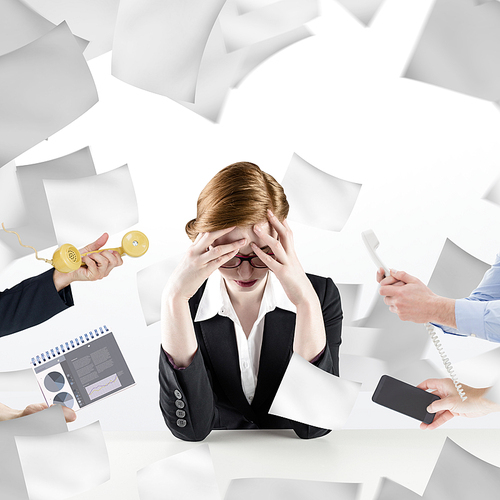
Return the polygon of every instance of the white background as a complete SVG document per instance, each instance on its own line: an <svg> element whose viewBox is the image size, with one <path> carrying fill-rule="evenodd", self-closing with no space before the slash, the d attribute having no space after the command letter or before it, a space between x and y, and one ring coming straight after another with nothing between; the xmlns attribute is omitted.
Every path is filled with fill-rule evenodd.
<svg viewBox="0 0 500 500"><path fill-rule="evenodd" d="M360 232L372 227L381 241L380 254L388 265L428 280L447 237L479 259L491 264L500 246L500 206L481 199L500 175L500 111L495 104L401 77L433 3L429 0L386 0L370 27L366 28L333 0L322 0L321 16L308 25L316 35L289 47L259 66L230 94L218 125L212 123L164 97L135 88L112 77L110 52L89 62L99 93L99 103L78 120L15 160L19 166L59 157L89 145L99 174L128 163L134 183L139 209L138 229L149 235L150 251L140 259L129 259L104 282L72 285L76 306L35 328L0 339L2 369L9 371L27 368L32 355L103 324L113 329L138 385L80 412L73 429L99 419L104 430L166 430L158 406L157 370L160 339L159 324L145 327L136 286L136 271L183 251L189 243L183 225L195 215L197 195L210 178L225 165L242 160L254 162L281 182L293 152L327 173L364 185L353 212L342 232L334 233L291 222L301 263L307 272L331 276L336 283L368 283L374 281L375 269L361 241ZM347 428L417 428L419 423L369 403L370 394L364 394L358 401ZM13 263L0 273L0 290L47 269L31 255ZM445 339L453 362L493 346L479 340ZM23 391L0 392L1 401L17 408L42 399L36 387ZM472 421L454 419L447 427L496 426L500 420L495 416ZM118 246L123 233L112 235L110 246ZM73 241L77 247L88 241Z"/></svg>

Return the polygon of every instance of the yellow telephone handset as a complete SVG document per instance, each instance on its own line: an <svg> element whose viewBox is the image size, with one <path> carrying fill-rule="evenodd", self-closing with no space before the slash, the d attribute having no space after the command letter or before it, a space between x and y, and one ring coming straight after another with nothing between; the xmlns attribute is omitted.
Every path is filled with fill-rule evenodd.
<svg viewBox="0 0 500 500"><path fill-rule="evenodd" d="M122 240L122 246L117 248L102 249L81 254L73 245L67 244L61 246L53 255L52 264L55 268L61 272L66 273L74 271L83 265L80 257L93 253L99 253L105 250L115 251L123 255L127 255L133 257L139 257L145 254L149 247L149 241L145 234L139 231L132 231L125 234Z"/></svg>
<svg viewBox="0 0 500 500"><path fill-rule="evenodd" d="M91 253L99 253L105 250L117 251L122 255L126 254L132 257L139 257L145 254L149 247L149 241L145 234L139 231L133 231L126 233L122 239L122 247L107 249L102 249L85 253L82 256L77 248L70 244L64 244L54 252L52 260L45 259L38 257L38 252L34 247L23 244L18 233L14 231L7 230L2 222L3 229L7 232L12 233L17 235L19 242L21 246L33 249L38 260L42 260L50 264L59 271L64 273L68 273L76 270L82 266L82 257Z"/></svg>

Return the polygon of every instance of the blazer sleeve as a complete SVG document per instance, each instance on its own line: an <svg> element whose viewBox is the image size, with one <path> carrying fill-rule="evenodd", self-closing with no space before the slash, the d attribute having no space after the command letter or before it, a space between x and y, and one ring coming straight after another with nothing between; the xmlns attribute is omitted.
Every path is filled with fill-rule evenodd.
<svg viewBox="0 0 500 500"><path fill-rule="evenodd" d="M318 282L315 276L308 275L317 293L320 300L323 316L327 340L326 347L322 355L314 364L314 365L323 370L334 375L339 376L339 350L341 342L341 334L343 314L342 312L340 295L336 286L330 278L322 279ZM332 431L293 421L290 422L297 436L303 439L309 439L323 436Z"/></svg>
<svg viewBox="0 0 500 500"><path fill-rule="evenodd" d="M215 417L215 408L213 391L200 349L196 352L192 361L188 367L180 369L175 369L170 362L164 350L161 347L159 371L160 393L160 407L166 424L174 436L180 439L190 441L200 441L206 438L212 429Z"/></svg>
<svg viewBox="0 0 500 500"><path fill-rule="evenodd" d="M58 292L54 286L52 269L40 275L25 280L15 286L0 293L0 337L14 333L36 325L45 321L74 304L70 286Z"/></svg>

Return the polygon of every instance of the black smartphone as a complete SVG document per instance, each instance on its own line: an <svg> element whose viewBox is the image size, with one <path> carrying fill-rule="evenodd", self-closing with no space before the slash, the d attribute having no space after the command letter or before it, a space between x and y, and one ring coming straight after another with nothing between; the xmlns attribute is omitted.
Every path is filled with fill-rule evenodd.
<svg viewBox="0 0 500 500"><path fill-rule="evenodd" d="M438 396L391 377L387 375L383 375L380 380L376 389L372 397L372 401L376 403L408 416L416 419L427 424L431 424L436 414L427 412L427 406L440 398Z"/></svg>

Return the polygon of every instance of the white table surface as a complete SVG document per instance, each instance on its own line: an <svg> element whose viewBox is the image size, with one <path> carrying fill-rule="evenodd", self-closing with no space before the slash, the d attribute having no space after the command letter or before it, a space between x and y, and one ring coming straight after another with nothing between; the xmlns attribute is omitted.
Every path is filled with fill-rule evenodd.
<svg viewBox="0 0 500 500"><path fill-rule="evenodd" d="M209 444L222 500L231 479L245 477L269 477L341 482L358 482L363 484L358 500L371 500L375 498L379 479L385 476L422 495L447 436L469 452L488 462L500 467L500 429L468 430L427 431L413 430L349 430L335 431L322 438L310 440L301 440L288 430L272 431L268 430L214 431L204 442ZM136 471L150 464L200 444L181 441L173 437L167 429L165 432L105 432L111 468L111 480L96 488L74 497L75 500L140 500L136 484Z"/></svg>

